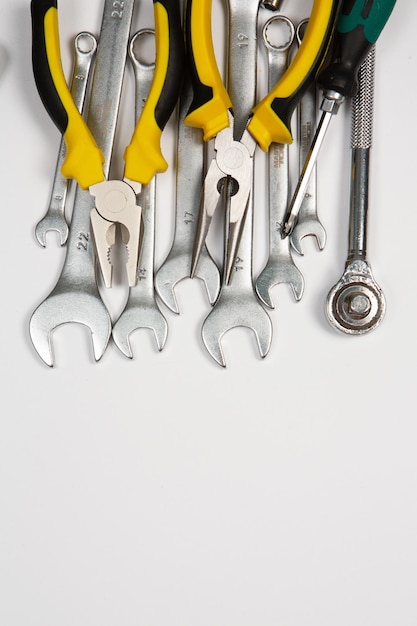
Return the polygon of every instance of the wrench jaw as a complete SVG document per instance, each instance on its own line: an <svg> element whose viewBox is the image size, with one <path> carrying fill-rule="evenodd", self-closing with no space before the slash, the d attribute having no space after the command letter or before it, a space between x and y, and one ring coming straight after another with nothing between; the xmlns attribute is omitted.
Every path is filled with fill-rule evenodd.
<svg viewBox="0 0 417 626"><path fill-rule="evenodd" d="M74 293L56 290L36 308L30 319L29 330L32 343L40 358L50 367L54 367L54 360L52 334L60 326L72 322L81 324L90 329L95 361L99 361L105 352L111 333L111 319L98 294L86 293Z"/></svg>
<svg viewBox="0 0 417 626"><path fill-rule="evenodd" d="M162 351L165 345L168 334L168 325L166 319L153 302L149 307L144 303L141 305L130 300L128 305L125 309L122 314L113 326L112 335L114 342L121 352L128 358L133 359L133 353L130 341L130 337L133 332L142 328L146 328L153 331L156 344L158 351ZM140 318L140 328L138 325L138 318Z"/></svg>
<svg viewBox="0 0 417 626"><path fill-rule="evenodd" d="M192 256L191 252L173 247L165 261L156 274L155 279L155 288L160 298L171 311L176 314L180 313L179 307L175 292L176 285L183 280L190 278L190 268L192 260ZM203 281L205 286L210 305L214 305L219 295L221 282L219 269L205 246L201 250L199 259L195 271L194 278L198 278Z"/></svg>
<svg viewBox="0 0 417 626"><path fill-rule="evenodd" d="M283 259L276 261L270 258L270 260L257 278L255 286L256 292L263 304L272 309L276 308L275 307L271 297L271 291L276 285L285 283L290 286L295 300L300 301L303 295L305 282L303 276L300 271L293 262L289 262Z"/></svg>
<svg viewBox="0 0 417 626"><path fill-rule="evenodd" d="M61 213L53 213L50 208L48 212L37 224L35 230L35 235L37 240L42 247L47 247L47 241L46 234L50 231L55 231L57 234L59 243L61 247L65 245L67 241L69 232L69 227L67 222Z"/></svg>
<svg viewBox="0 0 417 626"><path fill-rule="evenodd" d="M299 255L304 256L301 240L308 236L311 236L315 237L316 243L319 251L321 251L325 248L327 237L326 231L321 222L317 219L313 218L302 220L300 215L299 219L290 236L290 242L292 247Z"/></svg>
<svg viewBox="0 0 417 626"><path fill-rule="evenodd" d="M221 367L226 368L226 362L221 343L222 338L228 331L238 327L246 327L253 331L261 358L265 358L270 350L272 339L272 323L268 314L257 301L254 295L241 299L224 297L227 289L226 285L221 293L220 298L203 323L202 330L202 340L207 350L212 357Z"/></svg>

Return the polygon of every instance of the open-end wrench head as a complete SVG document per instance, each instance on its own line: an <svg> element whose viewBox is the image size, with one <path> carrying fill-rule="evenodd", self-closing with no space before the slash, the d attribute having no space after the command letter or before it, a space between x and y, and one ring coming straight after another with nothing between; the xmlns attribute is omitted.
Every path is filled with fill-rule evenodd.
<svg viewBox="0 0 417 626"><path fill-rule="evenodd" d="M58 236L59 243L62 247L66 244L69 232L69 228L65 218L61 215L48 213L37 223L35 230L35 235L40 245L46 248L46 234L50 231L55 231Z"/></svg>
<svg viewBox="0 0 417 626"><path fill-rule="evenodd" d="M190 277L191 257L191 253L185 250L177 250L173 247L168 256L156 274L155 279L155 288L159 296L166 306L174 313L179 314L180 312L175 292L176 285L183 280ZM215 303L219 295L221 282L220 271L204 245L201 251L194 278L198 278L203 281L206 289L208 298L211 305Z"/></svg>
<svg viewBox="0 0 417 626"><path fill-rule="evenodd" d="M248 298L243 302L236 301L235 306L228 302L219 306L220 300L211 311L203 323L202 330L202 338L205 346L209 353L218 364L222 367L226 368L226 362L221 343L222 338L226 333L234 328L241 327L248 328L254 332L260 355L263 359L268 354L272 340L272 323L268 314L254 297L250 299Z"/></svg>
<svg viewBox="0 0 417 626"><path fill-rule="evenodd" d="M156 306L148 307L145 306L141 307L137 306L125 309L113 327L112 334L113 339L116 345L125 356L132 359L133 353L130 342L130 335L137 330L144 328L153 331L158 350L161 352L165 345L168 333L168 325L166 319Z"/></svg>
<svg viewBox="0 0 417 626"><path fill-rule="evenodd" d="M310 236L315 237L317 246L320 251L324 249L327 237L326 231L321 223L318 219L310 218L312 219L303 220L299 219L290 236L290 241L291 245L296 252L302 256L304 255L301 242L305 237Z"/></svg>
<svg viewBox="0 0 417 626"><path fill-rule="evenodd" d="M31 316L29 327L30 336L35 349L43 361L50 367L54 366L52 334L58 327L67 323L79 323L90 329L92 339L94 356L96 361L100 360L108 344L111 332L111 319L100 298L87 293L57 293L53 293L40 304Z"/></svg>
<svg viewBox="0 0 417 626"><path fill-rule="evenodd" d="M300 271L294 263L283 260L277 262L271 257L267 264L258 277L255 284L256 292L261 301L267 306L273 310L274 306L271 296L272 289L277 285L285 283L290 286L295 300L298 301L301 299L304 292L304 278Z"/></svg>

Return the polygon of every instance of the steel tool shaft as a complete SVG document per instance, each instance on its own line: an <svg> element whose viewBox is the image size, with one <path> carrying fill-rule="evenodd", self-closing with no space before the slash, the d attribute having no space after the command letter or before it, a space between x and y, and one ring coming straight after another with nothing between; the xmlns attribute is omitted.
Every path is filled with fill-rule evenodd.
<svg viewBox="0 0 417 626"><path fill-rule="evenodd" d="M370 153L372 142L375 49L372 47L359 71L359 90L352 102L352 157L348 255L344 273L336 285L330 290L327 301L327 316L331 324L338 330L348 334L362 334L376 328L383 318L385 311L385 300L382 290L376 282L367 259L367 222L368 210Z"/></svg>
<svg viewBox="0 0 417 626"><path fill-rule="evenodd" d="M361 64L369 50L378 38L386 23L394 7L396 0L344 0L341 14L339 18L330 53L318 78L319 85L323 90L323 100L321 106L322 114L296 189L288 209L283 231L283 236L289 235L294 228L308 185L316 161L332 117L337 113L342 103L356 94L358 87L358 74Z"/></svg>

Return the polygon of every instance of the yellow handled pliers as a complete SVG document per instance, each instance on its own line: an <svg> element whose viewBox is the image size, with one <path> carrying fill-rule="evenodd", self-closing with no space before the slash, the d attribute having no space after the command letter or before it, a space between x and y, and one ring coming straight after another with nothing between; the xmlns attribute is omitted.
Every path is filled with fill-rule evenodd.
<svg viewBox="0 0 417 626"><path fill-rule="evenodd" d="M288 69L274 88L254 109L240 138L234 136L233 105L221 78L215 58L211 26L212 0L189 0L187 8L185 33L187 58L194 91L194 98L185 121L187 125L202 129L205 142L214 138L215 156L208 168L203 187L191 269L191 277L195 273L202 248L221 194L221 182L226 176L233 179L227 239L224 268L224 282L229 283L239 243L252 186L253 162L256 145L267 151L272 142L292 143L292 136L290 126L291 117L299 101L314 79L325 57L341 5L341 0L315 0L306 32L301 45Z"/></svg>
<svg viewBox="0 0 417 626"><path fill-rule="evenodd" d="M155 174L166 170L168 165L162 154L160 143L162 132L176 104L182 80L184 56L184 46L179 4L178 0L154 0L156 43L156 64L154 78L148 98L124 155L125 167L123 180L107 180L103 170L104 157L88 127L73 101L64 76L60 55L57 0L31 0L32 24L32 53L34 77L40 95L46 109L64 137L66 148L66 157L62 169L63 175L68 178L74 178L83 189L87 189L95 199L95 207L91 212L91 223L98 259L106 287L111 287L112 267L109 257L110 247L115 244L116 224L122 225L122 237L128 248L127 272L130 287L136 284L140 242L141 210L135 199L143 184L148 184Z"/></svg>

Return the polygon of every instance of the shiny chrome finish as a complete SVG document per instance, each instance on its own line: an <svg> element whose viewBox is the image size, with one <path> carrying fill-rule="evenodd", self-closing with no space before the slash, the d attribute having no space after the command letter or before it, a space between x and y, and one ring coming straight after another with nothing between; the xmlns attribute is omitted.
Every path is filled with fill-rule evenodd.
<svg viewBox="0 0 417 626"><path fill-rule="evenodd" d="M289 149L288 145L273 143L270 148L268 159L269 187L269 230L270 246L269 257L266 265L256 280L256 291L262 302L270 308L275 308L270 295L274 286L283 283L290 284L295 299L300 301L304 288L304 279L300 271L294 263L291 252L289 239L283 239L281 229L287 206L289 191ZM265 25L263 31L263 37L268 56L268 86L271 90L287 69L289 51L292 45L295 35L295 29L293 24L288 18L281 16L273 16ZM283 43L279 45L272 43L272 39L268 37L268 31L273 25L278 26L286 33Z"/></svg>
<svg viewBox="0 0 417 626"><path fill-rule="evenodd" d="M341 105L346 100L344 96L334 91L324 91L322 102L320 107L322 112L309 150L295 190L287 211L283 228L283 237L290 235L294 229L308 186L310 178L314 170L317 159L328 129L332 117L336 115Z"/></svg>
<svg viewBox="0 0 417 626"><path fill-rule="evenodd" d="M200 197L204 179L204 148L200 129L186 126L183 122L192 100L192 88L190 82L186 79L184 84L179 107L179 113L177 147L176 194L176 210L174 238L170 252L155 275L155 287L158 294L167 307L175 313L179 313L178 303L175 294L175 286L184 279L190 277L190 271L199 211ZM204 281L210 304L214 304L218 296L220 288L220 271L204 244L194 276Z"/></svg>
<svg viewBox="0 0 417 626"><path fill-rule="evenodd" d="M264 8L265 8L272 11L278 11L280 8L282 1L283 0L265 0L261 3Z"/></svg>
<svg viewBox="0 0 417 626"><path fill-rule="evenodd" d="M370 152L372 141L374 66L375 48L372 47L359 71L359 92L352 101L352 167L349 234L349 249L345 270L340 280L329 292L327 302L327 317L335 329L348 334L363 334L377 327L383 319L386 307L384 294L374 278L366 257L369 172Z"/></svg>
<svg viewBox="0 0 417 626"><path fill-rule="evenodd" d="M202 337L207 350L220 366L225 367L226 363L221 344L222 336L231 329L242 326L250 329L254 332L261 357L265 357L269 351L272 339L272 324L269 316L257 298L252 281L253 225L253 190L251 191L242 233L233 270L233 275L229 284L223 283L218 300L204 322L202 328ZM234 104L235 130L235 138L239 139L243 132L249 115L255 101L256 93L256 30L258 5L251 0L230 0L229 40L230 44L229 61L229 93ZM225 184L226 201L229 206L229 185ZM225 221L227 229L228 214ZM227 240L224 247L227 249Z"/></svg>
<svg viewBox="0 0 417 626"><path fill-rule="evenodd" d="M128 299L124 310L114 325L112 332L113 339L118 348L129 358L133 357L129 337L135 331L142 328L148 328L153 331L158 350L162 350L166 341L168 330L167 322L156 302L154 286L155 215L156 193L156 177L147 185L143 185L139 200L142 209L143 235L139 265L137 271L137 283L130 288ZM139 30L132 38L129 47L129 55L133 66L135 78L135 111L136 119L139 119L150 89L153 77L155 65L141 61L134 47L140 38L154 36L154 31L150 29Z"/></svg>
<svg viewBox="0 0 417 626"><path fill-rule="evenodd" d="M214 142L214 149L216 153L216 158L212 160L207 172L204 183L202 197L203 204L199 216L192 258L191 271L190 277L194 277L200 254L206 238L214 213L218 206L220 201L222 181L227 179L233 182L234 192L229 199L229 220L227 238L227 245L224 256L224 281L227 285L230 282L249 198L253 184L253 158L256 146L256 142L249 132L245 129L239 141L234 139L234 117L229 110L229 126L217 133Z"/></svg>
<svg viewBox="0 0 417 626"><path fill-rule="evenodd" d="M292 247L301 255L303 255L302 244L301 242L304 237L310 236L314 236L319 250L323 250L326 242L326 232L318 217L317 204L317 167L315 163L312 171L303 201L300 208L298 219L290 238ZM316 127L317 117L317 89L314 83L307 91L301 100L299 106L299 165L301 170L306 160L309 151ZM299 23L296 30L296 39L300 46L306 28L308 24L308 18Z"/></svg>
<svg viewBox="0 0 417 626"><path fill-rule="evenodd" d="M65 205L70 182L60 173L66 154L65 142L62 138L60 145L48 210L45 215L36 225L35 234L40 245L46 247L46 233L50 231L57 231L61 247L66 243L69 231L68 224L65 217ZM71 85L71 92L74 102L78 109L82 111L84 104L88 83L88 78L97 47L95 36L87 32L82 32L75 37L74 44L75 57Z"/></svg>
<svg viewBox="0 0 417 626"><path fill-rule="evenodd" d="M60 325L73 322L83 324L89 328L92 336L95 360L99 360L106 349L111 332L111 318L101 298L96 284L94 248L90 228L90 213L94 206L94 199L89 192L77 187L67 247L67 253L61 274L55 287L47 298L37 308L30 319L30 334L33 344L39 355L47 365L53 366L52 333ZM105 0L103 17L96 60L88 117L88 125L105 157L104 174L108 176L110 158L112 150L117 119L134 4L134 0L125 0L120 18L114 19L114 0Z"/></svg>

